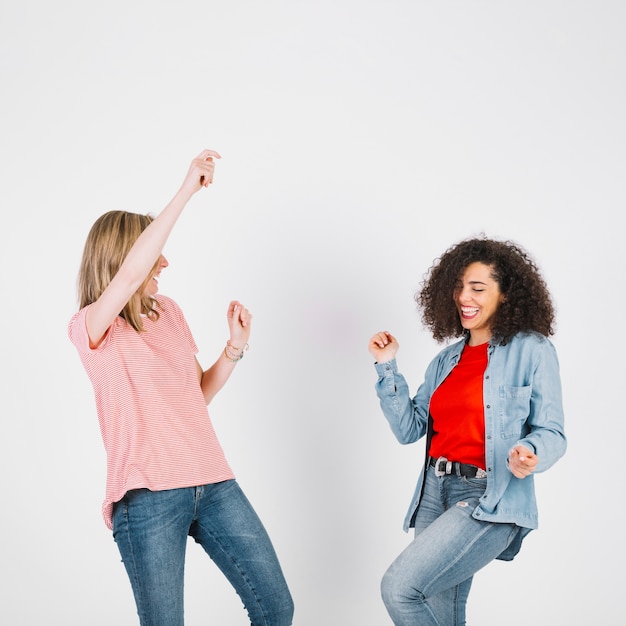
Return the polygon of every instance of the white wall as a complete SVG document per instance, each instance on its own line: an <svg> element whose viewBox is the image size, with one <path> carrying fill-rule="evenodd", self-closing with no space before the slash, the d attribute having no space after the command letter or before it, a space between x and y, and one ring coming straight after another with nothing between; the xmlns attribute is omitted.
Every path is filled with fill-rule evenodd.
<svg viewBox="0 0 626 626"><path fill-rule="evenodd" d="M400 528L423 454L423 443L401 448L388 429L374 394L375 373L366 346L372 332L387 328L401 340L400 365L415 391L426 365L439 349L421 326L411 297L434 258L459 239L480 233L517 240L537 257L558 306L557 346L561 360L570 447L565 459L537 480L541 522L514 563L494 563L477 575L467 612L471 625L618 624L621 613L620 576L610 572L625 556L617 534L624 435L622 325L624 311L621 215L624 207L625 5L616 0L469 1L428 2L415 0L124 1L90 2L5 2L0 10L0 205L2 213L2 424L1 621L12 626L136 624L132 595L115 546L100 517L105 463L90 385L65 331L76 306L74 284L84 239L94 219L109 208L158 212L175 192L192 157L205 147L221 151L213 188L194 197L166 248L170 263L160 289L183 305L207 366L218 355L228 334L224 313L230 298L240 298L255 315L250 351L211 409L214 424L240 481L270 531L295 598L297 626L389 625L378 591L381 574L409 539ZM247 623L237 597L197 546L189 544L187 580L187 625Z"/></svg>

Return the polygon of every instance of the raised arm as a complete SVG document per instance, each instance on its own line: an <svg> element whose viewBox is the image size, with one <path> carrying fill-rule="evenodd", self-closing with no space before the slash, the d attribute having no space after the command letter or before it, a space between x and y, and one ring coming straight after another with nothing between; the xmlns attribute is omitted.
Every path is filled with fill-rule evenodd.
<svg viewBox="0 0 626 626"><path fill-rule="evenodd" d="M395 358L399 349L399 344L396 338L387 331L381 331L372 336L368 345L369 352L376 360L375 366L378 376L375 387L380 403L381 409L398 441L403 444L413 443L426 434L428 422L428 407L431 391L425 383L421 385L416 396L412 400L405 378L399 373Z"/></svg>
<svg viewBox="0 0 626 626"><path fill-rule="evenodd" d="M170 233L188 201L201 187L207 187L212 183L214 170L214 159L221 157L216 151L204 150L192 162L181 186L169 203L142 233L132 247L116 274L97 301L92 305L87 313L86 320L87 329L92 347L96 347L101 341L110 326L121 311L143 283L159 257Z"/></svg>
<svg viewBox="0 0 626 626"><path fill-rule="evenodd" d="M222 352L215 363L205 372L197 361L199 380L207 406L226 382L232 373L237 362L242 359L247 346L251 328L252 315L239 301L231 301L227 313L227 318L230 334L230 338L227 346Z"/></svg>

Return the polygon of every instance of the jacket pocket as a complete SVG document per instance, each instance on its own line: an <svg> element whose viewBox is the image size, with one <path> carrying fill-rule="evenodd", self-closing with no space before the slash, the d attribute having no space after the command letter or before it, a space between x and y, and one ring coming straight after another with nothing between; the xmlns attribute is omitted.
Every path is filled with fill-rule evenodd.
<svg viewBox="0 0 626 626"><path fill-rule="evenodd" d="M500 434L503 439L521 439L526 433L525 425L530 413L531 386L516 387L503 385L499 390L499 410Z"/></svg>

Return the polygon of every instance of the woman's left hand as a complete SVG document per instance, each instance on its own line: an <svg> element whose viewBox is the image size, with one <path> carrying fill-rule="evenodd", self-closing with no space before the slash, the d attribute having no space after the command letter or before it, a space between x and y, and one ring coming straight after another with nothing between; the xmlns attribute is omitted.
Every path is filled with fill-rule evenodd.
<svg viewBox="0 0 626 626"><path fill-rule="evenodd" d="M243 350L248 342L250 334L252 316L248 310L239 301L231 301L228 308L227 317L230 333L230 340L233 348L237 350Z"/></svg>
<svg viewBox="0 0 626 626"><path fill-rule="evenodd" d="M517 445L509 451L509 468L513 475L518 478L524 478L530 475L534 470L538 462L538 457L526 447L521 445Z"/></svg>

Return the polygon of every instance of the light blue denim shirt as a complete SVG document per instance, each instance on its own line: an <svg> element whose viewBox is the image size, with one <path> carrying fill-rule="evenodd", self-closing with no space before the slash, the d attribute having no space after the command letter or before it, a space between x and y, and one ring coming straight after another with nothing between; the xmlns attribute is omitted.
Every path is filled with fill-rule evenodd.
<svg viewBox="0 0 626 626"><path fill-rule="evenodd" d="M473 514L475 519L493 522L512 522L522 528L519 542L499 558L508 560L518 551L523 536L538 526L538 518L533 475L519 480L508 469L508 451L517 444L525 445L539 457L535 472L546 471L564 454L566 447L559 366L555 347L546 337L535 333L518 333L504 346L490 343L488 350L488 364L484 374L483 391L485 427L486 490ZM424 381L412 399L405 378L398 372L396 360L374 364L379 377L375 387L382 409L399 443L412 444L428 433L430 400L434 392L460 360L465 340L461 340L443 349L427 368ZM424 474L423 468L404 523L405 532L411 527L421 497Z"/></svg>

